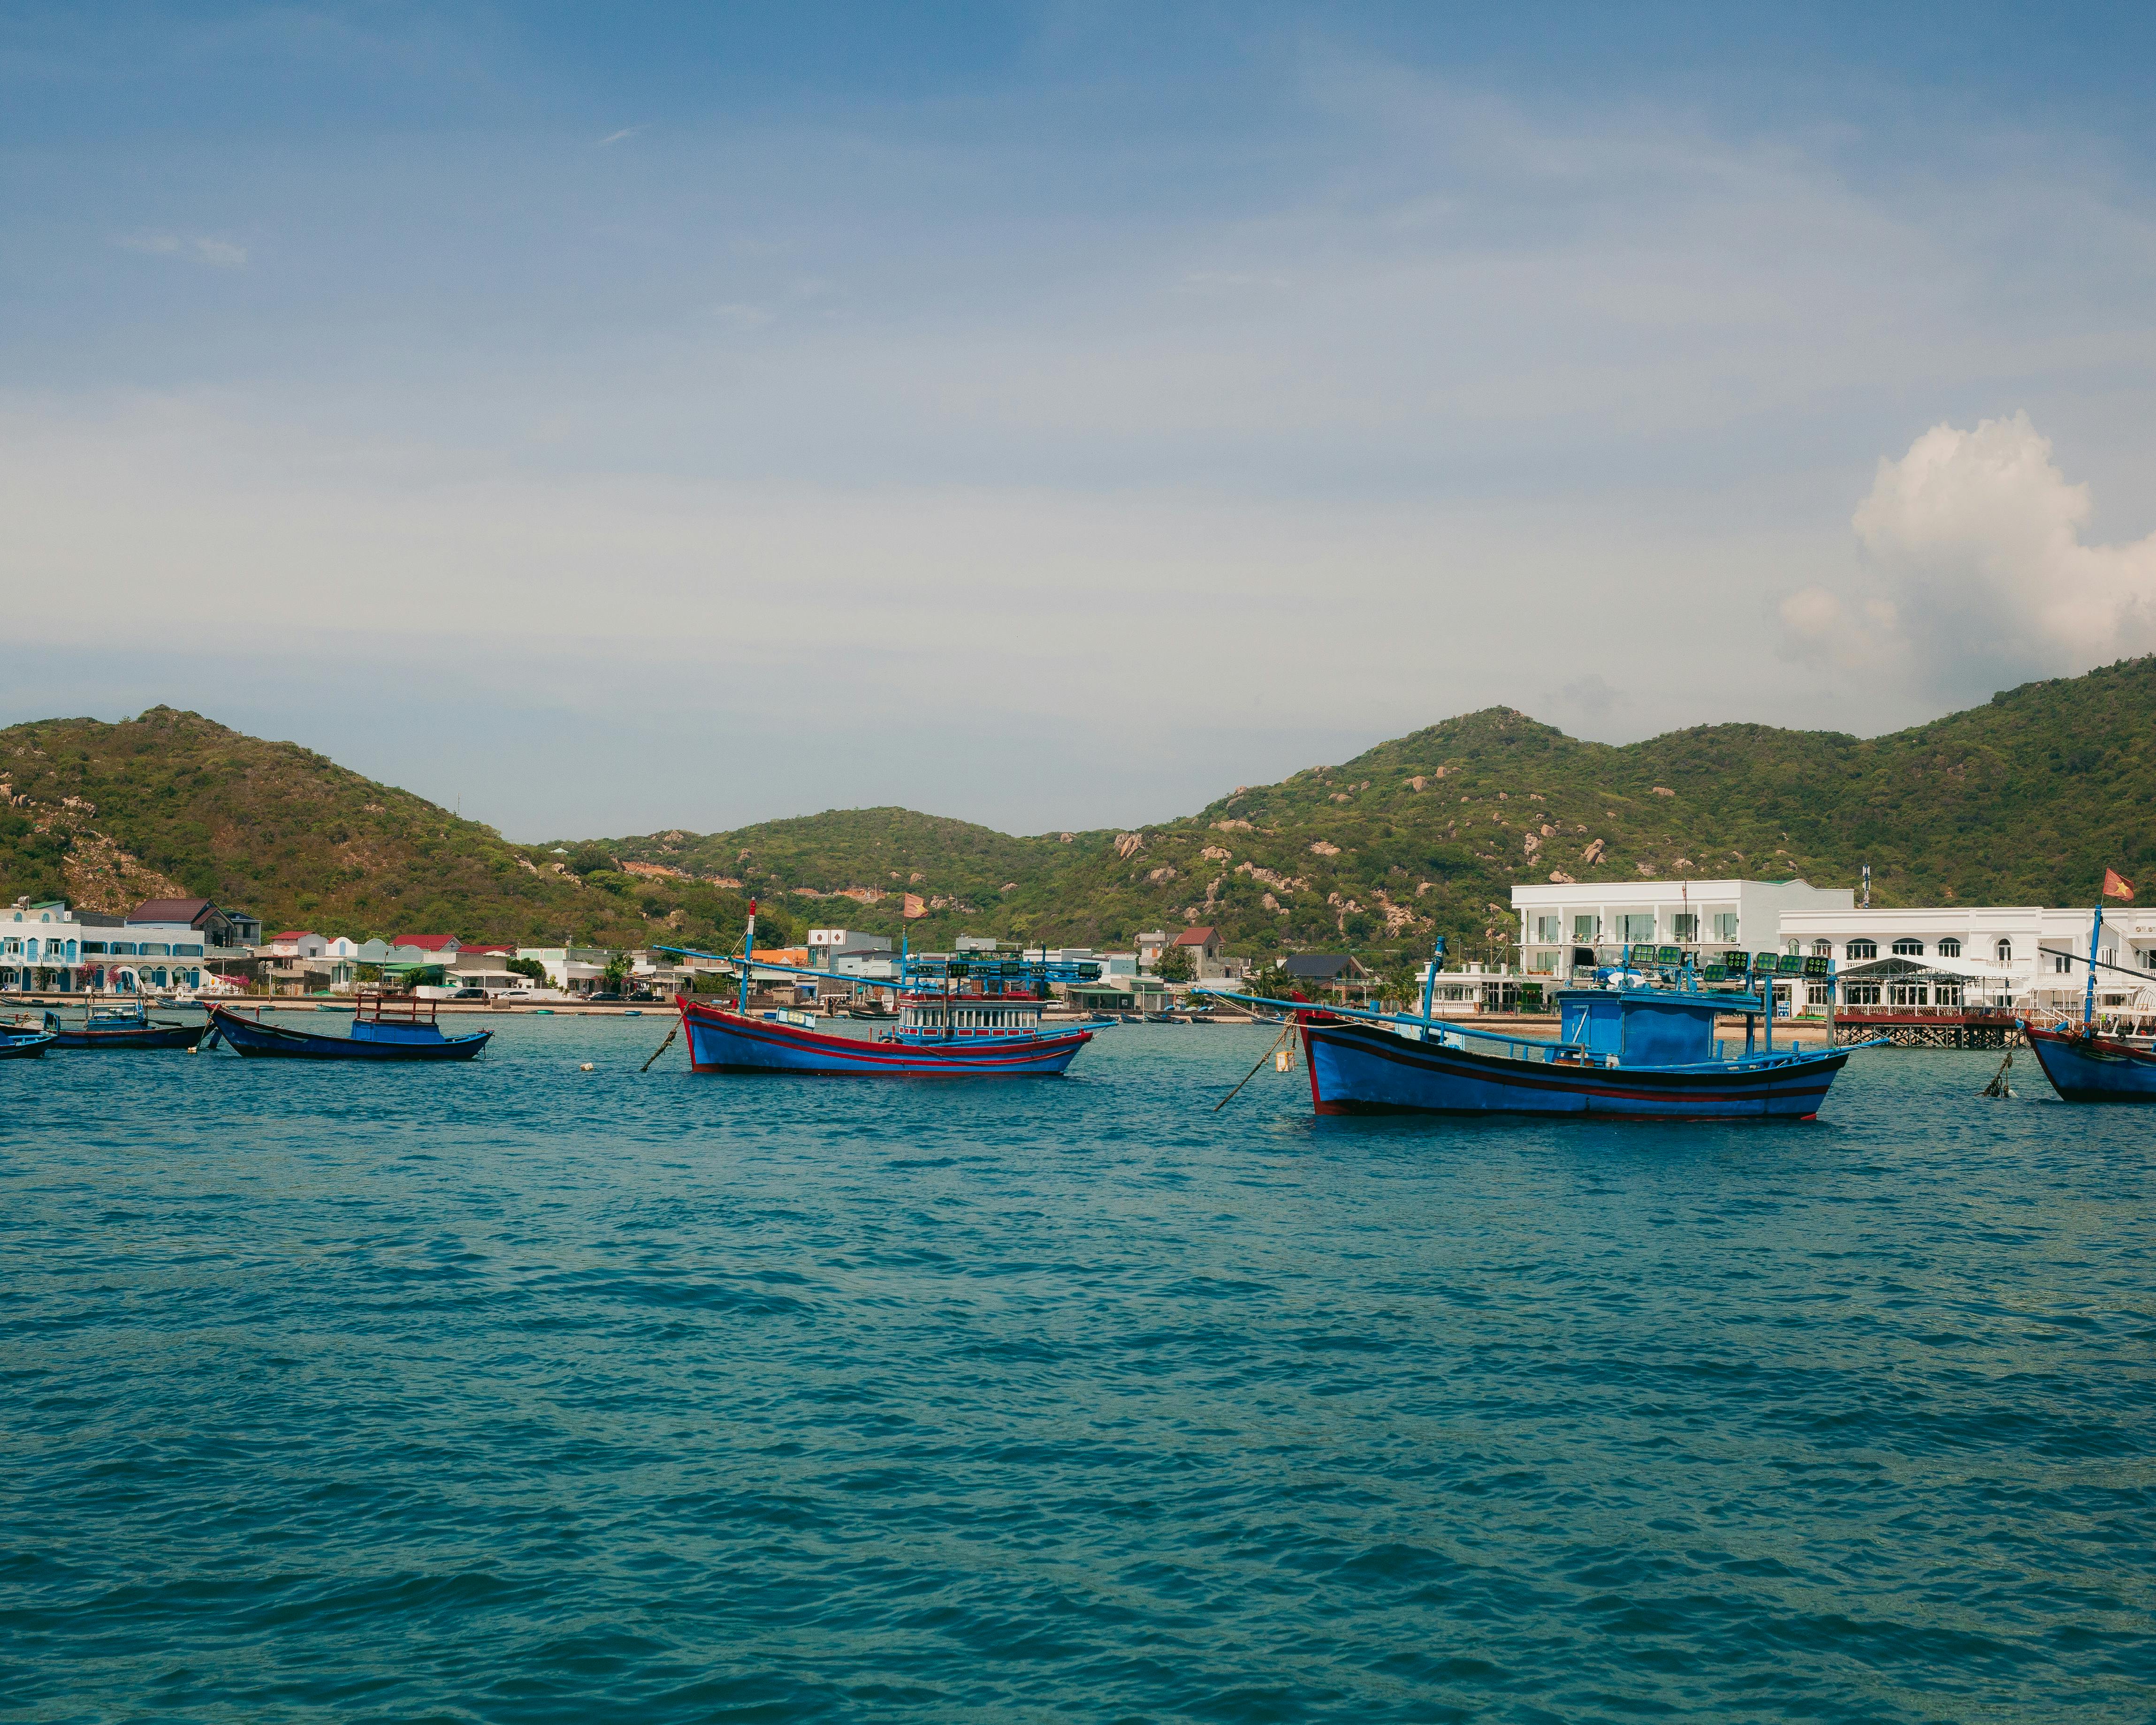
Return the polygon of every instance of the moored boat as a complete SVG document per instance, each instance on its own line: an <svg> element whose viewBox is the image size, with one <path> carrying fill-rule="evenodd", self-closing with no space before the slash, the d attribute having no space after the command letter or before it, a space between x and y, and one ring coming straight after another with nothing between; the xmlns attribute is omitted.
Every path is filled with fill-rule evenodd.
<svg viewBox="0 0 2156 1725"><path fill-rule="evenodd" d="M1599 985L1557 991L1560 1026L1556 1038L1521 1036L1430 1018L1428 985L1423 1017L1297 1004L1296 1014L1317 1113L1582 1114L1628 1121L1813 1119L1853 1048L1774 1049L1773 954L1756 989L1719 970L1703 975L1681 963L1667 970L1629 954ZM1714 1035L1717 1018L1741 1014L1747 1022L1743 1053L1727 1053ZM1832 979L1824 959L1818 973Z"/></svg>
<svg viewBox="0 0 2156 1725"><path fill-rule="evenodd" d="M41 1025L35 1027L18 1022L0 1021L0 1059L40 1058L54 1040L57 1015L48 1010L44 1014Z"/></svg>
<svg viewBox="0 0 2156 1725"><path fill-rule="evenodd" d="M210 1005L211 1030L244 1056L385 1061L456 1061L475 1058L495 1034L490 1029L456 1037L445 1036L436 1022L436 1003L411 997L366 994L360 996L347 1035L331 1036L268 1025L225 1004Z"/></svg>
<svg viewBox="0 0 2156 1725"><path fill-rule="evenodd" d="M901 955L896 1028L867 1036L819 1028L817 1020L799 1012L752 1013L747 1002L752 976L759 972L829 979L826 973L754 959L754 902L741 955L737 959L673 947L657 949L736 965L739 980L737 1002L731 1007L677 995L693 1071L788 1073L822 1076L1060 1076L1093 1034L1086 1029L1044 1030L1040 1022L1052 981L1091 981L1099 975L1097 964L1054 963L1013 954Z"/></svg>
<svg viewBox="0 0 2156 1725"><path fill-rule="evenodd" d="M2024 1019L2020 1026L2046 1076L2061 1098L2071 1102L2115 1103L2156 1102L2156 1052L2081 1026L2063 1024L2046 1029Z"/></svg>
<svg viewBox="0 0 2156 1725"><path fill-rule="evenodd" d="M57 1020L54 1046L61 1050L117 1051L192 1049L204 1038L210 1028L210 1023L188 1024L150 1019L146 1007L139 1000L101 1005L85 1005L82 1024L74 1026Z"/></svg>

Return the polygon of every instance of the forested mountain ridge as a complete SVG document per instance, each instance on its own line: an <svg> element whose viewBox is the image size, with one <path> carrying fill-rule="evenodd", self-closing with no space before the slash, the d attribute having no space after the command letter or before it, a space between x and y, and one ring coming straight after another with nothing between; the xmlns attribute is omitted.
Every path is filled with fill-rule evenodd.
<svg viewBox="0 0 2156 1725"><path fill-rule="evenodd" d="M937 911L919 930L929 939L959 927L1038 941L1108 943L1185 920L1219 924L1238 949L1419 946L1442 929L1461 951L1499 952L1510 922L1509 887L1522 881L1743 875L1851 885L1870 862L1876 902L2084 902L2107 865L2128 870L2156 855L2156 832L2145 809L2156 751L2156 658L2002 691L1986 705L1879 738L1738 724L1697 726L1622 747L1582 742L1507 708L1470 713L1376 746L1340 766L1308 768L1273 785L1240 788L1194 814L1127 833L1077 833L1016 839L957 823L965 842L937 852L924 817L901 810L845 811L696 838L680 834L605 841L623 859L722 858L747 891L861 896L819 918L894 932L901 922L895 871Z"/></svg>
<svg viewBox="0 0 2156 1725"><path fill-rule="evenodd" d="M708 886L675 894L654 919L640 896L595 886L536 847L518 846L412 793L366 779L296 744L255 739L190 712L160 706L116 725L90 719L44 720L0 731L0 884L8 897L63 898L91 911L122 913L147 896L203 896L260 916L267 932L294 927L359 936L450 932L470 942L634 946L674 934L723 943L734 938L745 908L738 895Z"/></svg>
<svg viewBox="0 0 2156 1725"><path fill-rule="evenodd" d="M1468 713L1270 785L1240 788L1190 815L1137 829L1014 835L897 808L831 811L726 831L521 846L414 795L363 778L297 745L253 739L196 715L160 707L121 724L55 719L0 730L0 874L8 896L62 896L105 911L182 889L254 911L269 925L363 934L431 932L527 944L732 946L752 892L762 899L762 942L787 942L813 923L857 927L940 946L965 931L1057 944L1120 945L1144 928L1210 922L1250 955L1316 947L1407 952L1444 931L1459 953L1500 956L1511 925L1509 887L1523 881L1737 875L1848 885L1871 863L1876 902L2087 903L2107 865L2132 875L2156 858L2148 803L2156 757L2156 658L2004 691L1986 705L1878 738L1735 724L1694 727L1622 747L1582 742L1507 708Z"/></svg>

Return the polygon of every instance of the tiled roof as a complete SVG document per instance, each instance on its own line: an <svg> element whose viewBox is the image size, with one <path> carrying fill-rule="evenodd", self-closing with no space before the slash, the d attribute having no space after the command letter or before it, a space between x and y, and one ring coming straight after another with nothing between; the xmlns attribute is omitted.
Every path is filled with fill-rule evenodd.
<svg viewBox="0 0 2156 1725"><path fill-rule="evenodd" d="M127 918L131 922L182 923L192 926L206 912L215 908L211 901L203 898L166 898L146 901L137 906Z"/></svg>
<svg viewBox="0 0 2156 1725"><path fill-rule="evenodd" d="M1171 944L1179 946L1203 947L1211 943L1218 937L1217 928L1208 926L1187 928L1179 934Z"/></svg>
<svg viewBox="0 0 2156 1725"><path fill-rule="evenodd" d="M440 951L451 947L462 950L461 944L454 935L408 935L397 936L392 945L415 947L424 951Z"/></svg>

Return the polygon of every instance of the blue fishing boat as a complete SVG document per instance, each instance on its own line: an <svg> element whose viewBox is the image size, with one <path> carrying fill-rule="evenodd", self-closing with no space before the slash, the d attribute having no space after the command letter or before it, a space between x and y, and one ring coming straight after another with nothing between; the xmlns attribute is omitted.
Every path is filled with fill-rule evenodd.
<svg viewBox="0 0 2156 1725"><path fill-rule="evenodd" d="M1789 961L1770 952L1737 970L1721 964L1698 970L1675 948L1645 954L1628 950L1621 964L1594 973L1594 985L1556 990L1559 1033L1554 1039L1517 1035L1430 1017L1436 963L1431 965L1421 1017L1294 1003L1316 1111L1319 1113L1583 1114L1612 1119L1655 1121L1812 1119L1854 1048L1774 1049L1774 978ZM1746 1029L1741 1054L1715 1036L1717 1019L1742 1014ZM1830 960L1796 959L1789 973L1833 979ZM1287 1004L1234 996L1270 1007Z"/></svg>
<svg viewBox="0 0 2156 1725"><path fill-rule="evenodd" d="M85 1004L83 1020L78 1027L55 1020L54 1047L62 1050L131 1051L194 1048L210 1030L208 1021L195 1024L151 1019L140 999L103 1005Z"/></svg>
<svg viewBox="0 0 2156 1725"><path fill-rule="evenodd" d="M55 1040L58 1016L49 1010L44 1014L41 1024L35 1027L18 1022L0 1022L0 1059L40 1058Z"/></svg>
<svg viewBox="0 0 2156 1725"><path fill-rule="evenodd" d="M1094 981L1101 968L1091 963L1060 963L1014 953L902 954L896 989L899 1014L893 1029L865 1037L819 1028L808 1014L795 1012L752 1013L747 1004L752 977L759 973L811 977L829 984L830 973L754 959L755 906L752 901L742 955L737 959L670 946L654 949L735 965L739 980L737 999L731 1008L677 995L692 1070L700 1073L791 1073L819 1076L997 1077L1060 1076L1093 1034L1086 1029L1044 1031L1040 1022L1054 981Z"/></svg>
<svg viewBox="0 0 2156 1725"><path fill-rule="evenodd" d="M2079 1024L2064 1020L2043 1027L2025 1019L2017 1022L2043 1070L2061 1098L2070 1102L2141 1103L2156 1101L2156 1052L2102 1034L2097 1014L2096 989L2098 970L2110 970L2143 982L2146 976L2098 958L2106 898L2133 901L2133 887L2114 870L2107 869L2096 904L2091 933L2083 1017Z"/></svg>
<svg viewBox="0 0 2156 1725"><path fill-rule="evenodd" d="M384 1061L453 1061L475 1059L491 1040L491 1030L454 1037L444 1035L436 1023L436 1003L411 996L361 995L347 1035L326 1035L267 1025L228 1005L210 1004L210 1036L203 1045L211 1049L220 1037L243 1056Z"/></svg>
<svg viewBox="0 0 2156 1725"><path fill-rule="evenodd" d="M2065 1024L2046 1029L2023 1019L2021 1028L2044 1072L2061 1099L2071 1102L2117 1103L2156 1102L2156 1052L2103 1035L2085 1025Z"/></svg>

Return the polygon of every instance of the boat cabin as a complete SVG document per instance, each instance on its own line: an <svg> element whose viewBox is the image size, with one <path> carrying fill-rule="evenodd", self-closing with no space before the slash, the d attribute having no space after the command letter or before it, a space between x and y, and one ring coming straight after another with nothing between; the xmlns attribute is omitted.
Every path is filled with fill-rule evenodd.
<svg viewBox="0 0 2156 1725"><path fill-rule="evenodd" d="M440 1043L445 1039L437 1023L437 1002L412 995L393 995L365 990L358 995L355 1017L348 1034L352 1040L386 1043L418 1044Z"/></svg>
<svg viewBox="0 0 2156 1725"><path fill-rule="evenodd" d="M1714 1031L1718 1015L1732 1013L1758 1014L1761 1009L1757 997L1647 989L1565 989L1555 995L1560 1014L1560 1043L1583 1048L1590 1055L1626 1066L1691 1065L1718 1059Z"/></svg>
<svg viewBox="0 0 2156 1725"><path fill-rule="evenodd" d="M1038 1030L1045 1003L1032 993L1010 992L996 993L907 993L901 995L901 1033L925 1036L986 1037L1034 1034Z"/></svg>

